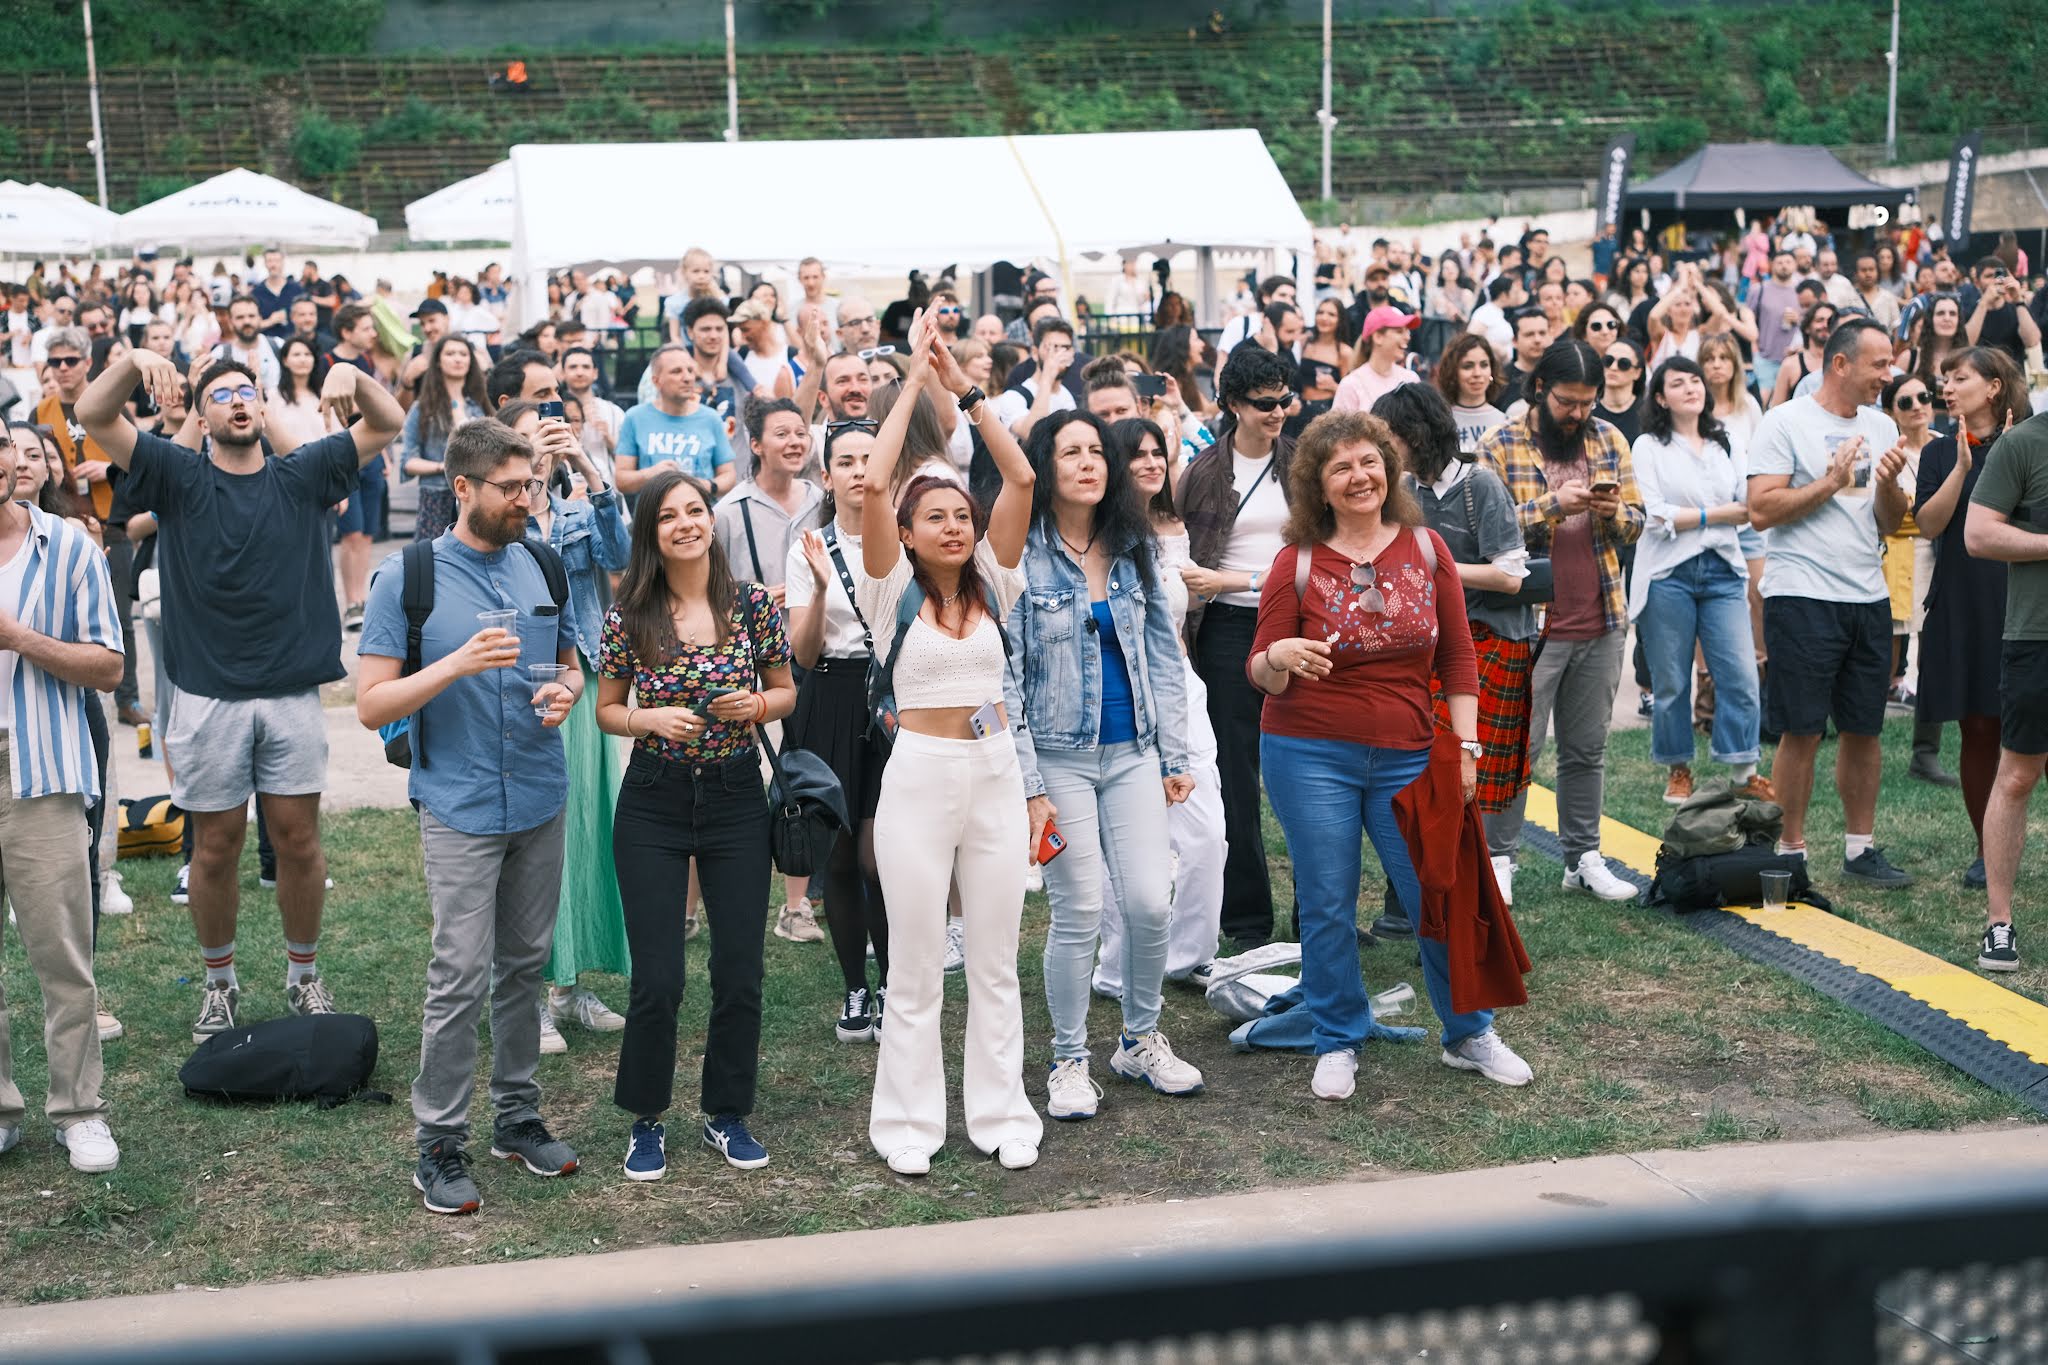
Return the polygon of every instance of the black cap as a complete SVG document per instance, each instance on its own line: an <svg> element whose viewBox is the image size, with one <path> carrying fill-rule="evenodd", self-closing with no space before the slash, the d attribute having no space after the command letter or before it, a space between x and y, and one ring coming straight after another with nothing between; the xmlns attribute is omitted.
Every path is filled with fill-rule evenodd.
<svg viewBox="0 0 2048 1365"><path fill-rule="evenodd" d="M434 298L429 298L422 301L410 315L413 319L417 319L427 315L447 315L448 311L446 306L441 300Z"/></svg>

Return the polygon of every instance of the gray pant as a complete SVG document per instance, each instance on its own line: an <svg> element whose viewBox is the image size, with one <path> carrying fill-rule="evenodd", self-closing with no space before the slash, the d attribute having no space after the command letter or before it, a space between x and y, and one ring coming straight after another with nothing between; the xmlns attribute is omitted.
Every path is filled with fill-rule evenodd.
<svg viewBox="0 0 2048 1365"><path fill-rule="evenodd" d="M1558 834L1567 867L1575 865L1582 853L1599 850L1606 746L1625 650L1626 632L1618 630L1592 641L1547 641L1532 672L1529 747L1531 764L1540 754L1554 713L1558 750L1557 778ZM1525 789L1508 808L1486 819L1490 852L1495 856L1512 855L1518 848L1525 816L1527 794Z"/></svg>
<svg viewBox="0 0 2048 1365"><path fill-rule="evenodd" d="M443 1138L466 1142L477 1060L479 1018L486 991L490 993L493 1052L490 1090L498 1128L538 1116L539 990L555 927L564 857L565 826L562 814L533 829L508 835L481 836L458 833L421 809L422 848L434 926L422 1025L421 1066L411 1091L418 1145L423 1152Z"/></svg>

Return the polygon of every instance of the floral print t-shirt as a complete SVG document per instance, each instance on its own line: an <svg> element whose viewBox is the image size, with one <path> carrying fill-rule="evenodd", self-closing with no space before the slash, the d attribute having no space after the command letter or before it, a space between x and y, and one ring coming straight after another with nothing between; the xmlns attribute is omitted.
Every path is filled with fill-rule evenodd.
<svg viewBox="0 0 2048 1365"><path fill-rule="evenodd" d="M761 584L736 583L732 627L724 644L674 645L663 660L640 660L616 606L607 614L601 634L597 672L603 678L631 682L637 708L684 706L707 720L705 731L681 742L646 734L635 739L635 750L663 759L691 763L717 763L748 751L754 744L751 723L716 720L709 712L710 693L719 689L758 690L760 673L790 664L793 655L778 610Z"/></svg>

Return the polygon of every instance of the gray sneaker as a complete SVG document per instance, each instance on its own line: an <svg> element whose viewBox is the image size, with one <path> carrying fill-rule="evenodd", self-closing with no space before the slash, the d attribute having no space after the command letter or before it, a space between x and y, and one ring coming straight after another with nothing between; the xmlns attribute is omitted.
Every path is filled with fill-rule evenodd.
<svg viewBox="0 0 2048 1365"><path fill-rule="evenodd" d="M337 1010L334 999L317 970L303 978L299 984L287 986L286 998L289 1011L296 1015L336 1014Z"/></svg>
<svg viewBox="0 0 2048 1365"><path fill-rule="evenodd" d="M467 1153L451 1140L443 1140L421 1154L411 1182L423 1194L425 1208L432 1213L453 1215L477 1212L481 1205L480 1193L469 1173Z"/></svg>
<svg viewBox="0 0 2048 1365"><path fill-rule="evenodd" d="M1845 860L1843 867L1844 876L1881 889L1902 889L1913 886L1915 879L1908 873L1890 863L1881 848L1872 846L1853 860Z"/></svg>
<svg viewBox="0 0 2048 1365"><path fill-rule="evenodd" d="M569 1145L550 1134L541 1119L526 1120L498 1129L494 1135L491 1150L492 1157L519 1164L535 1176L552 1177L574 1173L578 1167L577 1154Z"/></svg>
<svg viewBox="0 0 2048 1365"><path fill-rule="evenodd" d="M192 1039L194 1043L203 1043L212 1036L233 1030L236 1026L235 1013L239 998L239 988L224 982L208 982L204 989L201 1012L193 1028Z"/></svg>

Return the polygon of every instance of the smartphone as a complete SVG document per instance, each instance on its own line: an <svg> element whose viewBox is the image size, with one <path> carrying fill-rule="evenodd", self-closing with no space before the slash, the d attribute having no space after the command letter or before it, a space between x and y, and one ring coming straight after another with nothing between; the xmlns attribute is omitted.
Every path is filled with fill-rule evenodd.
<svg viewBox="0 0 2048 1365"><path fill-rule="evenodd" d="M1065 841L1058 831L1055 822L1049 818L1045 823L1036 854L1036 861L1042 868L1066 849Z"/></svg>
<svg viewBox="0 0 2048 1365"><path fill-rule="evenodd" d="M1166 377L1158 375L1139 373L1131 376L1132 387L1140 398L1149 401L1165 396Z"/></svg>
<svg viewBox="0 0 2048 1365"><path fill-rule="evenodd" d="M1618 481L1608 480L1596 481L1591 486L1591 491L1595 493L1613 493L1618 492L1620 486Z"/></svg>
<svg viewBox="0 0 2048 1365"><path fill-rule="evenodd" d="M539 416L544 420L551 419L565 420L565 404L559 399L553 400L543 400L538 403Z"/></svg>

